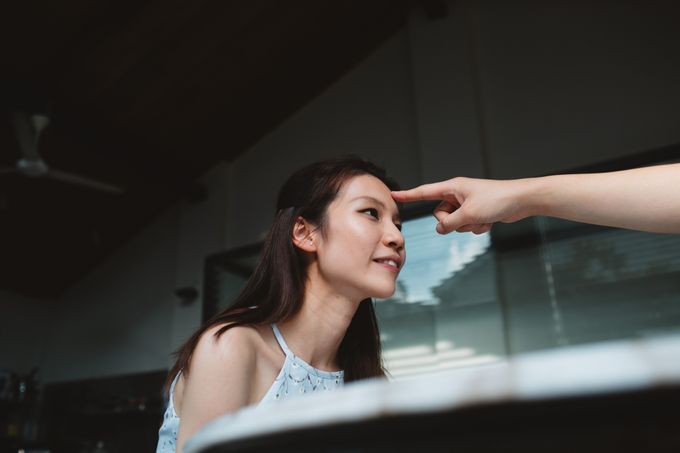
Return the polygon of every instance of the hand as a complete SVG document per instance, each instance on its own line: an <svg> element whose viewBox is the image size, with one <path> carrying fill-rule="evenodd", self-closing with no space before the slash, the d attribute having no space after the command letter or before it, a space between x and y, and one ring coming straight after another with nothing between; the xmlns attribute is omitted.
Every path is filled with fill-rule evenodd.
<svg viewBox="0 0 680 453"><path fill-rule="evenodd" d="M454 231L461 232L472 232L476 234L481 234L489 231L494 222L513 222L521 219L529 215L525 207L521 206L519 195L521 191L523 180L514 180L504 181L458 177L449 180L431 184L427 184L408 190L391 192L393 197L397 202L408 202L426 200L441 200L440 204L434 209L434 215L439 222L436 229L439 234L446 234Z"/></svg>

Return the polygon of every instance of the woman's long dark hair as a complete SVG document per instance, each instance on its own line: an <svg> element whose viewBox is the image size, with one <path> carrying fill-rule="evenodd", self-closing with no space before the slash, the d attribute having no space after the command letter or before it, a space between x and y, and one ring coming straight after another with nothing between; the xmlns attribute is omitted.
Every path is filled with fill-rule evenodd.
<svg viewBox="0 0 680 453"><path fill-rule="evenodd" d="M336 197L343 183L355 176L367 174L377 177L391 190L398 190L397 184L386 176L385 170L371 163L356 157L346 157L338 159L325 160L307 166L293 173L279 191L276 216L266 238L260 259L252 275L241 292L230 306L210 319L176 351L176 362L169 372L166 388L178 372L188 373L192 354L202 335L213 326L223 325L215 334L216 338L232 327L247 325L266 325L287 320L300 310L304 296L307 268L303 254L292 242L292 230L299 215L324 232L327 207ZM346 332L337 354L338 363L345 373L345 381L349 381L385 375L381 360L381 350L379 332L371 298L361 302Z"/></svg>

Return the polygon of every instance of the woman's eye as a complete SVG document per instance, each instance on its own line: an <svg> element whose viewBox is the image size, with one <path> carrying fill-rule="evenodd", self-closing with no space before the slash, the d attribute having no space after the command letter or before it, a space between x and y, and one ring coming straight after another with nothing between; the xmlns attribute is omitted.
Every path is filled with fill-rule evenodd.
<svg viewBox="0 0 680 453"><path fill-rule="evenodd" d="M374 217L377 219L379 218L379 214L377 209L373 208L369 208L362 211L362 212L367 213L373 217Z"/></svg>
<svg viewBox="0 0 680 453"><path fill-rule="evenodd" d="M395 223L395 225L399 231L402 231L402 224L398 223Z"/></svg>

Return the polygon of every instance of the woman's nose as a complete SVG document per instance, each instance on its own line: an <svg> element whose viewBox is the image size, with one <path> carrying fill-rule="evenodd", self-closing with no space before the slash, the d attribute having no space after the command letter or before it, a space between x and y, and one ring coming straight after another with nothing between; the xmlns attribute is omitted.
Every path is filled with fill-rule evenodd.
<svg viewBox="0 0 680 453"><path fill-rule="evenodd" d="M391 223L387 227L384 236L384 240L385 244L396 249L400 249L404 247L404 243L405 241L403 235L397 226Z"/></svg>

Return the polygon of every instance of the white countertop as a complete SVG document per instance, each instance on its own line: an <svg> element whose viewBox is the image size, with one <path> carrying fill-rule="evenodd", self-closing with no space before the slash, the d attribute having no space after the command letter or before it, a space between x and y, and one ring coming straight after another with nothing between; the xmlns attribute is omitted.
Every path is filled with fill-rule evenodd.
<svg viewBox="0 0 680 453"><path fill-rule="evenodd" d="M490 402L521 401L622 392L668 385L680 385L680 335L592 344L526 354L499 363L464 369L460 369L402 381L368 380L348 384L342 389L329 393L309 395L258 408L249 407L211 422L188 441L183 451L187 453L199 453L214 445L297 429L373 419L393 415L429 413L448 411Z"/></svg>

